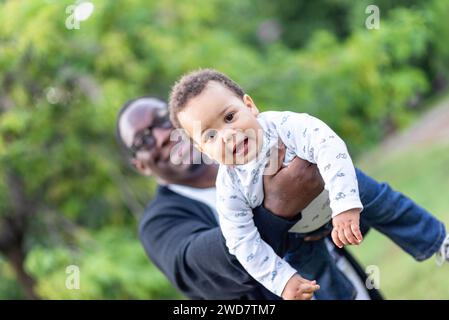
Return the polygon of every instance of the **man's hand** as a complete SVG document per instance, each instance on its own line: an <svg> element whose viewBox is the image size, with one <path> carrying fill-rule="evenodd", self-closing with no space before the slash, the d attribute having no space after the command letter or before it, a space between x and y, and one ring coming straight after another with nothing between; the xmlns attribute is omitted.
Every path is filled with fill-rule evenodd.
<svg viewBox="0 0 449 320"><path fill-rule="evenodd" d="M278 152L276 172L274 175L264 175L263 179L264 189L264 199L263 206L274 214L288 219L292 219L323 191L324 187L324 183L316 165L310 163L305 160L295 157L287 167L282 167L283 160L285 155L285 146L280 141Z"/></svg>
<svg viewBox="0 0 449 320"><path fill-rule="evenodd" d="M294 274L288 281L282 293L282 298L285 300L310 300L312 297L314 292L320 289L320 287L315 280L310 281L302 277L298 274Z"/></svg>
<svg viewBox="0 0 449 320"><path fill-rule="evenodd" d="M352 245L357 245L361 243L363 239L360 229L359 225L360 215L361 209L356 208L345 211L339 214L332 219L333 227L332 233L331 235L333 240L337 247L341 248L345 245L354 244Z"/></svg>

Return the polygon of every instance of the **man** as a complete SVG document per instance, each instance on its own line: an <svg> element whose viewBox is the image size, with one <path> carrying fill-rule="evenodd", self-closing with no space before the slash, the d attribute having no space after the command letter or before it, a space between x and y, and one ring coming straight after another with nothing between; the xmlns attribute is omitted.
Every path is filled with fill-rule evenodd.
<svg viewBox="0 0 449 320"><path fill-rule="evenodd" d="M167 117L166 103L153 98L144 97L128 102L118 114L117 135L120 143L126 151L131 151L131 163L142 174L155 177L159 185L156 195L148 207L140 223L139 231L142 244L150 258L175 286L188 297L195 299L273 299L277 298L249 276L234 257L229 254L216 219L215 206L215 180L217 169L216 165L198 164L188 164L174 165L169 156L176 156L175 146L179 147L179 141L169 141L173 128ZM262 206L254 210L256 224L263 239L281 255L290 228L302 217L298 213L309 204L323 189L323 182L315 165L296 158L289 167L280 169L276 175L264 177L264 187L267 195ZM362 269L345 251L332 248L332 252L340 269L344 269L346 275L350 276L353 290L349 294L353 296L358 292L358 298L382 298L376 290L370 290L368 295L363 286L365 276ZM325 234L316 234L304 240L311 241L322 238ZM192 148L189 155L192 160L200 155ZM367 177L363 175L369 183L376 183ZM365 233L368 228L362 224L362 228ZM281 158L285 150L281 150Z"/></svg>

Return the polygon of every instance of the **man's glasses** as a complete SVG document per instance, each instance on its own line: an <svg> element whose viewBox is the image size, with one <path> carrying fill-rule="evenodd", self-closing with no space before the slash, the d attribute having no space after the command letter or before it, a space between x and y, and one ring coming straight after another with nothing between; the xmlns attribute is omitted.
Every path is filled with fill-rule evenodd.
<svg viewBox="0 0 449 320"><path fill-rule="evenodd" d="M137 152L143 149L147 151L151 151L156 144L156 140L153 134L153 128L169 129L173 127L171 123L167 112L165 112L161 115L156 115L151 125L144 130L138 133L135 137L133 143L130 148L134 157Z"/></svg>

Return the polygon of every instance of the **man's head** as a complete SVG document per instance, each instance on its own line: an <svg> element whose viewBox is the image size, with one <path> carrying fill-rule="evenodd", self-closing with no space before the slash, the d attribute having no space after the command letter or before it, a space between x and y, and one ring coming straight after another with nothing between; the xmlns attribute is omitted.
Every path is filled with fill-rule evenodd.
<svg viewBox="0 0 449 320"><path fill-rule="evenodd" d="M170 135L174 129L168 117L168 111L166 103L158 99L150 97L143 97L129 101L123 106L118 115L116 127L118 140L121 145L126 151L132 165L141 173L145 175L153 175L160 181L166 183L183 183L191 179L196 179L206 165L202 164L193 164L193 161L171 161L170 157L175 157L178 155L193 157L195 156L194 151L190 144L182 141L170 141ZM176 145L178 152L171 152Z"/></svg>
<svg viewBox="0 0 449 320"><path fill-rule="evenodd" d="M183 76L174 86L170 95L170 117L175 126L183 128L199 149L213 159L223 164L229 165L246 163L256 157L261 147L261 138L262 129L256 118L259 112L251 97L242 90L239 85L223 74L211 69L203 69Z"/></svg>

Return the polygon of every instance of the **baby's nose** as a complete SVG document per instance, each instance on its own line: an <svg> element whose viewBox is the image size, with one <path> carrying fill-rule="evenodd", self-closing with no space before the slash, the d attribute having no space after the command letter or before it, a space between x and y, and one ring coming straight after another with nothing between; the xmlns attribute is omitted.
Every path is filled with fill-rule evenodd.
<svg viewBox="0 0 449 320"><path fill-rule="evenodd" d="M234 130L230 129L225 129L223 132L222 136L224 144L225 143L227 143L233 140L235 135Z"/></svg>

